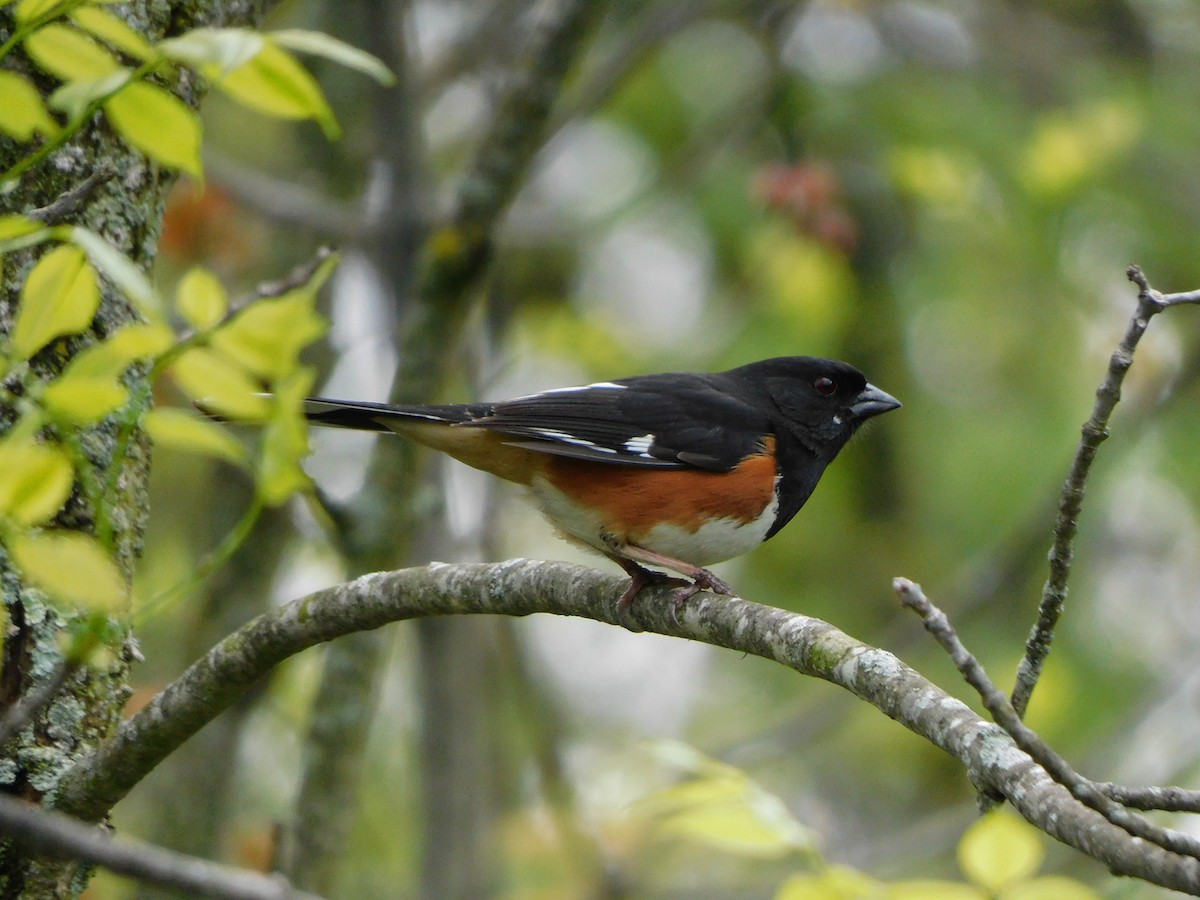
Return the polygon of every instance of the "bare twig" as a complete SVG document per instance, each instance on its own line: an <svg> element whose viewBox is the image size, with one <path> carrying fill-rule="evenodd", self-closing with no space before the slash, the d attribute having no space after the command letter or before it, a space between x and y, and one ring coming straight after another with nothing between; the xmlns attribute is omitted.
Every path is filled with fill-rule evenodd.
<svg viewBox="0 0 1200 900"><path fill-rule="evenodd" d="M62 194L49 205L29 211L26 216L47 225L55 225L65 221L78 213L97 188L116 176L116 170L108 164L102 164L76 186Z"/></svg>
<svg viewBox="0 0 1200 900"><path fill-rule="evenodd" d="M1164 787L1156 786L1134 787L1119 785L1111 783L1094 783L1096 788L1115 801L1127 807L1144 810L1156 810L1172 812L1200 813L1200 791L1192 790L1179 787Z"/></svg>
<svg viewBox="0 0 1200 900"><path fill-rule="evenodd" d="M232 305L235 309L257 300L277 297L306 285L325 262L336 253L335 249L323 244L315 251L310 259L296 266L281 278L273 281L265 281L258 284L252 296Z"/></svg>
<svg viewBox="0 0 1200 900"><path fill-rule="evenodd" d="M1088 475L1099 446L1108 436L1108 421L1119 399L1122 383L1132 363L1135 349L1153 316L1170 306L1188 303L1200 303L1200 291L1180 294L1163 295L1151 288L1140 268L1135 265L1128 268L1127 277L1139 287L1137 306L1123 337L1111 357L1107 373L1097 392L1092 414L1082 428L1081 439L1061 494L1050 556L1050 575L1044 587L1037 620L1027 641L1025 654L1018 668L1012 703L1018 715L1023 717L1051 646L1054 629L1061 615L1066 598L1078 518L1082 507Z"/></svg>
<svg viewBox="0 0 1200 900"><path fill-rule="evenodd" d="M296 891L283 879L218 864L129 838L114 838L111 833L54 811L36 807L7 794L0 794L0 829L18 843L38 852L88 862L146 883L187 891L189 895L237 900L319 900L315 895Z"/></svg>
<svg viewBox="0 0 1200 900"><path fill-rule="evenodd" d="M1172 852L1200 860L1200 840L1174 830L1160 828L1116 802L1096 785L1073 770L1069 764L1024 723L1006 695L996 687L977 660L964 646L945 614L926 598L919 585L905 578L896 578L892 584L902 604L922 616L926 628L946 650L964 678L979 694L994 721L1010 735L1019 747L1037 762L1054 780L1068 789L1077 800L1104 816L1108 821L1134 835Z"/></svg>
<svg viewBox="0 0 1200 900"><path fill-rule="evenodd" d="M21 697L20 701L9 708L0 720L0 748L4 745L26 725L40 709L52 700L78 666L78 661L62 660L49 678L38 684Z"/></svg>

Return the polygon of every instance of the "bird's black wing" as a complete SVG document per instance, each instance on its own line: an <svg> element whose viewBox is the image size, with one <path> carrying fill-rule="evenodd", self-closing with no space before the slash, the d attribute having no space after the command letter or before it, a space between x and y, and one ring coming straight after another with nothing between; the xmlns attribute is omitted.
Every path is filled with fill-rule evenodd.
<svg viewBox="0 0 1200 900"><path fill-rule="evenodd" d="M536 451L601 462L669 468L698 468L715 471L729 471L750 455L762 452L770 426L766 412L755 406L753 399L734 394L720 376L700 374L668 374L643 376L540 393L492 404L490 414L460 423L465 427L483 427L517 438L511 443Z"/></svg>

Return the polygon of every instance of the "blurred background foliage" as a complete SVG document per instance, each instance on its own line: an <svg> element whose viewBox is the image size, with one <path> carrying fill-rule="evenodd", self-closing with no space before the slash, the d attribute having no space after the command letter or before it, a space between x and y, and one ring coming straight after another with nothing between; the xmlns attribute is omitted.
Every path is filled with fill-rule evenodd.
<svg viewBox="0 0 1200 900"><path fill-rule="evenodd" d="M494 399L575 382L654 371L722 368L778 354L846 358L906 405L866 430L839 459L799 518L762 549L721 569L745 597L819 616L903 659L971 703L952 666L890 594L892 575L918 579L1000 683L1010 683L1036 609L1057 492L1108 357L1135 303L1124 266L1136 260L1161 291L1197 289L1200 6L1185 0L813 0L798 2L615 3L564 86L552 133L498 231L494 261L462 346L446 346L456 377L441 400ZM504 624L479 645L474 772L460 771L479 833L476 883L498 897L769 897L807 864L802 856L751 860L652 833L634 803L675 777L642 743L647 737L679 738L750 774L815 835L825 858L880 878L955 877L954 846L976 816L975 795L958 764L846 694L752 658L586 622L531 619ZM272 24L321 29L370 50L404 36L410 102L333 66L315 68L347 135L331 146L314 126L268 121L212 96L205 108L207 185L181 185L167 213L158 274L166 288L197 261L218 270L234 294L285 271L327 241L346 251L327 298L332 329L321 359L326 396L384 400L397 356L383 283L394 249L372 230L381 208L434 218L445 210L529 31L533 5L520 0L299 0L282 4ZM1196 311L1183 307L1153 322L1091 483L1067 613L1029 720L1087 775L1129 783L1196 783L1200 634L1198 334ZM118 824L182 849L265 867L293 804L320 653L287 663L258 694L214 723L117 809ZM416 896L424 825L413 628L389 628L390 655L337 897ZM306 511L272 513L240 556L200 592L143 616L139 696L152 694L219 637L263 607L341 579L344 567ZM583 560L510 491L454 464L429 460L418 559L497 559L512 555ZM240 515L251 490L234 472L164 451L156 454L152 519L140 593L148 598L185 576ZM310 472L332 497L360 487L372 437L316 434ZM1159 896L1162 892L1114 881L1095 864L1052 846L1044 870L1085 880L1107 897ZM400 121L412 126L421 171L387 171ZM133 896L125 883L99 877L92 898Z"/></svg>

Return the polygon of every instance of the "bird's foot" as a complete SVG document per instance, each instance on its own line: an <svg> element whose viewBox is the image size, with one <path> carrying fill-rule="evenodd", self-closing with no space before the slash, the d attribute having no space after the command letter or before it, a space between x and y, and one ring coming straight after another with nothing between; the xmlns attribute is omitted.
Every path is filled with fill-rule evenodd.
<svg viewBox="0 0 1200 900"><path fill-rule="evenodd" d="M706 569L700 569L691 583L682 588L673 595L670 611L670 617L672 624L678 627L677 615L691 597L700 592L706 590L719 594L728 596L733 594L732 588L725 582Z"/></svg>
<svg viewBox="0 0 1200 900"><path fill-rule="evenodd" d="M632 631L642 631L632 622L631 612L634 599L643 588L649 585L666 585L681 586L684 591L692 587L688 581L638 566L623 560L622 565L630 576L631 580L629 586L618 601L617 607L618 617L625 628Z"/></svg>

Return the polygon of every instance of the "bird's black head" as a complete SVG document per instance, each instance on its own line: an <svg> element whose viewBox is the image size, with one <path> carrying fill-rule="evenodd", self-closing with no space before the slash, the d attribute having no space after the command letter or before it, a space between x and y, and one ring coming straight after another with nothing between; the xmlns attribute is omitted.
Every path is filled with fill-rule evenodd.
<svg viewBox="0 0 1200 900"><path fill-rule="evenodd" d="M849 364L836 360L811 357L781 357L750 364L731 371L730 375L744 377L759 385L774 410L772 417L780 431L791 435L815 454L830 461L865 420L901 406L894 397L868 383L863 374Z"/></svg>

